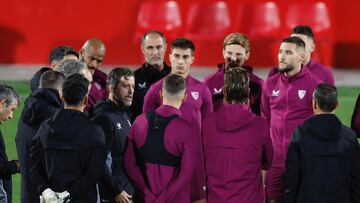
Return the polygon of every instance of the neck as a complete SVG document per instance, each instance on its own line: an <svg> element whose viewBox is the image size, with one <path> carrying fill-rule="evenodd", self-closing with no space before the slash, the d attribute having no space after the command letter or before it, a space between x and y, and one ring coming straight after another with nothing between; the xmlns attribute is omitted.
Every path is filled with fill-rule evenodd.
<svg viewBox="0 0 360 203"><path fill-rule="evenodd" d="M285 74L290 77L291 77L295 75L301 71L301 65L299 66L296 68L295 68L292 70L286 73Z"/></svg>
<svg viewBox="0 0 360 203"><path fill-rule="evenodd" d="M76 110L77 111L83 112L85 106L81 105L82 106L72 106L65 104L64 109L72 110Z"/></svg>
<svg viewBox="0 0 360 203"><path fill-rule="evenodd" d="M304 60L302 64L305 65L309 64L311 59L312 58L308 57L305 59Z"/></svg>
<svg viewBox="0 0 360 203"><path fill-rule="evenodd" d="M182 103L183 102L178 102L170 100L168 100L164 98L163 101L163 105L166 105L171 106L177 109L180 109L180 107Z"/></svg>
<svg viewBox="0 0 360 203"><path fill-rule="evenodd" d="M329 114L335 114L335 110L331 112L327 112L320 110L314 110L314 114L316 115Z"/></svg>
<svg viewBox="0 0 360 203"><path fill-rule="evenodd" d="M159 65L152 65L148 63L146 63L146 66L154 69L160 72L164 69L164 63L162 63Z"/></svg>

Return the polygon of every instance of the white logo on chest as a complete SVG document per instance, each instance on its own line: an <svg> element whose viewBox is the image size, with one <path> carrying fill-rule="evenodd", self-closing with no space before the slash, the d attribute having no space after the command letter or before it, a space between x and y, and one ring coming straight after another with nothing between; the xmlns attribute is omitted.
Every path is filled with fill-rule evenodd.
<svg viewBox="0 0 360 203"><path fill-rule="evenodd" d="M123 128L122 127L121 123L117 123L117 125L116 123L117 127L119 130Z"/></svg>
<svg viewBox="0 0 360 203"><path fill-rule="evenodd" d="M280 94L280 90L273 90L271 96L276 96L277 98Z"/></svg>
<svg viewBox="0 0 360 203"><path fill-rule="evenodd" d="M216 89L215 87L214 89L214 94L222 94L222 88Z"/></svg>
<svg viewBox="0 0 360 203"><path fill-rule="evenodd" d="M196 100L198 100L199 96L199 92L193 91L195 92L191 92L192 97Z"/></svg>
<svg viewBox="0 0 360 203"><path fill-rule="evenodd" d="M146 82L142 83L144 84L140 84L140 82L138 85L140 90L141 89L145 89L146 87Z"/></svg>
<svg viewBox="0 0 360 203"><path fill-rule="evenodd" d="M300 99L303 99L306 94L306 90L298 90L298 95Z"/></svg>

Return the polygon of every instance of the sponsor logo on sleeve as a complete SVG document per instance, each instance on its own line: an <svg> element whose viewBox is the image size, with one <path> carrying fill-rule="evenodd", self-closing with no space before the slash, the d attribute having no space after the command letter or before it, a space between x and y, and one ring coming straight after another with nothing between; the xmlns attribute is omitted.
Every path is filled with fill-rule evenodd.
<svg viewBox="0 0 360 203"><path fill-rule="evenodd" d="M141 84L139 83L138 85L139 89L145 89L146 87L146 82L145 82Z"/></svg>
<svg viewBox="0 0 360 203"><path fill-rule="evenodd" d="M214 93L212 93L217 95L218 94L222 94L222 88L216 89L215 87L214 89Z"/></svg>
<svg viewBox="0 0 360 203"><path fill-rule="evenodd" d="M272 90L272 92L271 96L276 96L277 98L280 94L280 90Z"/></svg>

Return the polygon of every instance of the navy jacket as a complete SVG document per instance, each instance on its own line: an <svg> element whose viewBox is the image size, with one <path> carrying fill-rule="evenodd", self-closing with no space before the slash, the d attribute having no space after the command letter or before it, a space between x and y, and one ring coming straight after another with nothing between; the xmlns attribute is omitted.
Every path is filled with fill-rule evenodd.
<svg viewBox="0 0 360 203"><path fill-rule="evenodd" d="M171 67L164 63L164 69L160 72L154 68L145 63L143 65L134 72L135 82L134 94L133 96L132 111L131 120L134 121L136 117L140 115L142 112L144 100L144 98L151 85L168 75L171 71Z"/></svg>
<svg viewBox="0 0 360 203"><path fill-rule="evenodd" d="M128 132L131 126L129 117L125 111L124 107L121 103L119 107L114 103L109 100L98 103L93 111L94 114L91 120L103 128L106 136L106 142L110 150L109 158L108 158L105 170L105 175L104 175L100 185L100 195L101 199L108 200L112 200L119 194L124 191L130 195L133 195L134 189L130 183L126 174L125 173L123 163L123 157L127 140Z"/></svg>
<svg viewBox="0 0 360 203"><path fill-rule="evenodd" d="M285 183L285 200L290 203L294 202L301 203L349 203L360 202L360 148L354 131L342 125L336 116L332 114L317 115L307 120L300 126L296 129L289 146L286 160Z"/></svg>
<svg viewBox="0 0 360 203"><path fill-rule="evenodd" d="M11 175L19 172L19 168L17 166L15 161L8 161L8 158L6 153L5 144L1 131L0 129L0 180L1 178L3 182L3 186L7 196L8 203L11 203L12 201L12 182Z"/></svg>
<svg viewBox="0 0 360 203"><path fill-rule="evenodd" d="M31 79L30 83L30 87L31 91L33 91L37 89L38 89L38 88L40 81L41 75L45 72L49 70L53 70L51 68L47 67L43 67L35 73Z"/></svg>
<svg viewBox="0 0 360 203"><path fill-rule="evenodd" d="M63 106L61 101L57 90L48 88L42 88L38 89L35 89L25 101L21 116L18 122L18 127L16 137L16 143L18 155L20 163L21 179L21 203L31 203L35 202L39 200L39 195L36 190L31 181L29 175L29 165L28 167L30 148L31 142L42 122L52 116L59 109Z"/></svg>
<svg viewBox="0 0 360 203"><path fill-rule="evenodd" d="M44 121L33 140L30 151L30 177L39 193L43 192L46 188L50 188L56 192L68 191L74 203L95 203L97 200L97 192L96 185L102 176L106 158L105 136L102 128L87 119L84 113L75 110L61 109L50 118Z"/></svg>

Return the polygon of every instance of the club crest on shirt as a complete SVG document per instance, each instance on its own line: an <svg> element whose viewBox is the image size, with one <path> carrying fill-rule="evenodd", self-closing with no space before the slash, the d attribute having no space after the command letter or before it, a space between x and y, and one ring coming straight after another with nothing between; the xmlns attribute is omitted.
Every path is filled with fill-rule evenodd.
<svg viewBox="0 0 360 203"><path fill-rule="evenodd" d="M192 91L191 93L192 97L196 100L198 100L199 96L199 92L195 91Z"/></svg>
<svg viewBox="0 0 360 203"><path fill-rule="evenodd" d="M145 82L141 84L139 83L138 85L140 90L141 89L145 89L146 87L146 82Z"/></svg>
<svg viewBox="0 0 360 203"><path fill-rule="evenodd" d="M276 96L277 98L280 94L280 90L272 90L272 92L271 96Z"/></svg>
<svg viewBox="0 0 360 203"><path fill-rule="evenodd" d="M216 89L215 87L214 89L214 94L222 94L222 88Z"/></svg>
<svg viewBox="0 0 360 203"><path fill-rule="evenodd" d="M306 90L298 90L298 95L300 99L303 99L306 94Z"/></svg>
<svg viewBox="0 0 360 203"><path fill-rule="evenodd" d="M122 129L121 123L117 123L117 125L116 123L117 127L119 130Z"/></svg>

